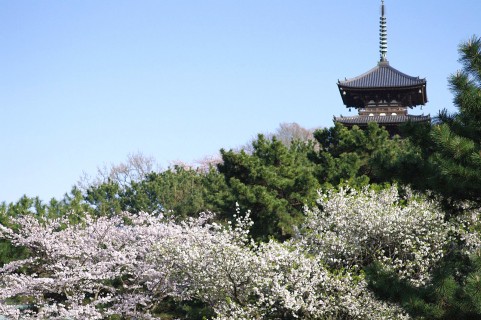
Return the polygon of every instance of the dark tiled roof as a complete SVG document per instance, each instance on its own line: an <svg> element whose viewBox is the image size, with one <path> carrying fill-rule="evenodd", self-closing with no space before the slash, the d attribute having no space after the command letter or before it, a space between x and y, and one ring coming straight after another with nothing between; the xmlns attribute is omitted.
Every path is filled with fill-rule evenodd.
<svg viewBox="0 0 481 320"><path fill-rule="evenodd" d="M412 87L426 84L426 80L418 77L411 77L401 72L390 66L388 62L384 61L385 62L379 62L377 66L365 73L357 77L338 82L339 87L354 88L382 88L405 87Z"/></svg>
<svg viewBox="0 0 481 320"><path fill-rule="evenodd" d="M407 122L409 121L414 122L426 122L431 120L430 115L388 115L384 116L364 116L334 117L335 122L338 122L344 124L351 124L353 125L358 124L365 125L371 122L375 122L381 124L397 124Z"/></svg>

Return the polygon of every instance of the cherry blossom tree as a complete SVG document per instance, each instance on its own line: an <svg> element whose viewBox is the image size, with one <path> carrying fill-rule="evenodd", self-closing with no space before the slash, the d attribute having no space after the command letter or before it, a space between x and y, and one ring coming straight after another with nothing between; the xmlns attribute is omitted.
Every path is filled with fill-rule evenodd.
<svg viewBox="0 0 481 320"><path fill-rule="evenodd" d="M0 285L3 289L0 293L0 313L19 318L21 312L9 302L18 302L30 306L22 314L22 318L32 317L54 319L100 319L113 314L118 314L131 318L144 318L159 300L170 294L168 259L164 260L164 266L156 265L149 259L151 246L163 237L169 237L181 231L179 226L164 222L162 218L143 213L135 216L127 213L122 216L93 218L87 215L82 220L80 224L68 224L68 217L41 221L32 216L18 217L14 222L20 226L18 233L6 227L0 226L2 236L9 239L16 245L28 248L31 254L30 258L4 265L0 270Z"/></svg>
<svg viewBox="0 0 481 320"><path fill-rule="evenodd" d="M445 214L438 203L423 196L414 194L407 188L405 197L400 197L396 185L379 191L366 187L360 191L349 188L341 188L338 192L332 191L320 195L319 202L323 210L316 208L307 210L308 218L301 243L314 254L318 255L332 268L348 268L361 269L373 262L379 262L386 268L396 272L401 279L405 279L417 286L426 284L433 269L445 253L449 246L453 245L456 239L461 238L465 240L465 253L472 253L479 243L479 233L469 231L467 225L476 225L478 214L466 211L464 215L452 221L445 221Z"/></svg>
<svg viewBox="0 0 481 320"><path fill-rule="evenodd" d="M77 224L70 217L41 219L30 215L17 217L11 221L15 228L0 225L0 237L28 250L29 258L8 263L0 267L0 314L12 319L107 319L111 317L129 319L154 319L160 317L162 302L168 299L179 302L200 301L211 309L216 320L225 319L409 319L408 315L397 305L378 300L369 289L361 268L376 260L415 284L422 284L429 280L430 270L443 255L453 236L464 240L467 253L479 245L479 236L475 229L466 227L472 222L458 216L456 221L446 222L436 204L416 195L401 198L394 187L377 192L370 189L358 191L348 189L320 194L321 209L306 210L306 226L296 237L282 243L272 240L262 243L254 242L249 233L252 223L249 215L238 212L234 223L223 225L213 222L213 214L207 213L178 223L159 215L144 213L133 214L126 212L118 216L102 217L83 216Z"/></svg>

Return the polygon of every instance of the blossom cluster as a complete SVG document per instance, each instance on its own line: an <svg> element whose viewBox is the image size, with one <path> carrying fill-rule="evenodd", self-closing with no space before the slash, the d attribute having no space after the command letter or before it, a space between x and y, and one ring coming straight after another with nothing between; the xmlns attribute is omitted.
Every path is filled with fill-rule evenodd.
<svg viewBox="0 0 481 320"><path fill-rule="evenodd" d="M480 238L478 233L468 231L462 228L468 221L467 216L461 216L455 221L450 222L445 220L445 214L436 201L414 194L408 189L405 197L401 197L396 186L377 191L367 187L360 191L349 188L342 188L337 192L331 191L320 195L319 203L322 209L307 210L307 222L301 243L314 254L320 256L331 268L361 269L375 261L380 263L386 268L397 273L399 277L407 280L417 286L425 284L429 281L431 272L445 252L447 247L455 241L456 235L461 235L471 243Z"/></svg>
<svg viewBox="0 0 481 320"><path fill-rule="evenodd" d="M40 221L31 216L19 217L13 222L19 226L18 232L1 225L0 235L15 244L28 248L32 254L30 258L5 264L0 270L0 313L11 319L103 319L112 315L138 319L152 319L156 317L154 310L165 297L182 300L197 299L212 307L218 319L337 318L362 319L395 319L405 317L399 308L379 301L366 289L365 282L346 272L333 273L327 270L319 258L310 256L290 245L274 242L255 244L247 233L252 223L248 216L238 219L234 225L223 226L209 222L212 216L208 214L180 223L175 223L162 217L141 213L136 215L125 213L121 216L93 218L87 215L79 224L69 224L67 218ZM27 308L19 309L17 304L22 304Z"/></svg>
<svg viewBox="0 0 481 320"><path fill-rule="evenodd" d="M27 319L30 314L32 318L59 319L100 319L111 314L122 314L133 319L139 315L139 305L148 310L156 299L161 299L169 294L169 287L164 280L168 278L169 269L159 268L149 260L151 248L160 238L182 232L174 224L165 223L163 219L144 213L136 215L126 214L122 216L93 218L87 214L79 224L69 224L68 217L41 221L31 215L17 218L13 222L21 227L17 233L6 227L0 226L1 235L16 245L28 248L31 254L31 258L6 264L0 270L0 313L15 318ZM21 312L11 301L27 304L28 308Z"/></svg>
<svg viewBox="0 0 481 320"><path fill-rule="evenodd" d="M0 237L29 250L29 258L4 264L0 269L0 314L12 319L104 319L114 315L132 319L155 319L164 299L201 301L215 312L216 319L409 319L399 306L380 301L369 291L361 269L375 260L418 286L427 282L432 269L455 237L464 241L468 249L476 247L480 238L475 228L468 228L473 220L459 219L453 222L445 222L442 212L435 203L418 196L400 197L395 187L377 192L367 188L360 191L345 189L320 194L321 209L307 210L306 223L296 238L280 243L273 240L265 243L255 243L248 234L252 223L248 213L230 224L222 225L213 221L213 214L206 213L179 223L159 215L145 213L133 214L127 212L114 217L94 217L87 215L78 223L69 223L69 216L41 221L31 215L13 219L16 230L0 225Z"/></svg>
<svg viewBox="0 0 481 320"><path fill-rule="evenodd" d="M225 319L275 319L288 318L311 319L404 319L408 317L397 307L377 300L367 289L365 280L348 272L330 272L319 257L311 256L305 251L288 242L282 244L275 241L257 244L249 240L247 227L253 223L247 218L238 219L235 228L222 228L215 226L218 232L207 234L188 227L180 237L169 241L174 241L175 245L163 243L157 246L158 259L162 260L166 256L175 257L175 269L178 273L176 279L184 279L182 298L195 298L210 304L216 312L218 320Z"/></svg>

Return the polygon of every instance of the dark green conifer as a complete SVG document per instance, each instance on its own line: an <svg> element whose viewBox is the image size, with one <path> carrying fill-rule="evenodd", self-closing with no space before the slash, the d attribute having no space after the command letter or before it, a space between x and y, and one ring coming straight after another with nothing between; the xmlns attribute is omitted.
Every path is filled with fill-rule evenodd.
<svg viewBox="0 0 481 320"><path fill-rule="evenodd" d="M230 191L229 201L225 202L221 212L235 214L235 202L239 204L241 209L250 210L254 224L252 232L255 237L261 239L266 239L270 236L283 239L296 235L296 228L301 222L304 216L304 205L314 206L317 196L317 191L320 186L315 174L315 166L308 158L308 153L314 149L312 142L293 141L288 147L276 138L268 139L260 134L257 140L252 143L253 149L252 154L243 150L239 152L221 150L223 162L218 165L219 170L224 176Z"/></svg>
<svg viewBox="0 0 481 320"><path fill-rule="evenodd" d="M455 114L449 115L445 110L439 114L439 125L433 126L430 137L434 143L435 150L429 159L432 167L436 169L431 184L434 189L448 196L458 199L468 199L481 201L481 38L474 37L459 46L460 60L464 68L450 77L449 81L451 90L454 94L454 103L458 110Z"/></svg>

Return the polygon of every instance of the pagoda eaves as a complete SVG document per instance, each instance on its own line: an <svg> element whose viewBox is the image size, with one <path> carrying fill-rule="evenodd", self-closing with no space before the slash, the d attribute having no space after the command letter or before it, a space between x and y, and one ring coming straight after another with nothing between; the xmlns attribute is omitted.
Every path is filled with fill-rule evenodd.
<svg viewBox="0 0 481 320"><path fill-rule="evenodd" d="M342 116L338 117L334 117L334 121L341 123L347 126L351 126L355 125L362 126L366 126L372 122L378 123L384 125L395 125L400 123L413 122L425 122L430 121L430 115L396 115L376 116L367 116L363 117L355 116L348 116L346 117Z"/></svg>
<svg viewBox="0 0 481 320"><path fill-rule="evenodd" d="M357 77L340 81L337 83L343 102L347 107L364 108L368 105L385 104L389 104L394 101L396 104L411 108L419 105L423 105L427 102L426 87L426 80L418 77L413 77L405 74L390 66L388 61L380 61L378 65L367 72Z"/></svg>

